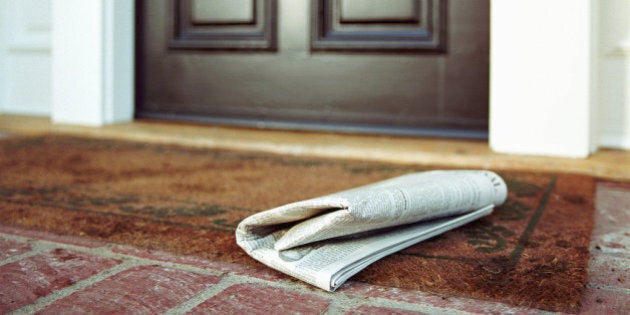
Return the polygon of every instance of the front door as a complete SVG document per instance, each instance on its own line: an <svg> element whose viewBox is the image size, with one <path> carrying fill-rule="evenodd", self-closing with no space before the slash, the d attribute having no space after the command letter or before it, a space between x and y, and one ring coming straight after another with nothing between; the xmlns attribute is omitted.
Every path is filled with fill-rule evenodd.
<svg viewBox="0 0 630 315"><path fill-rule="evenodd" d="M489 30L489 0L152 0L138 0L138 89L137 116L269 127L386 133L481 137L487 135L488 115Z"/></svg>

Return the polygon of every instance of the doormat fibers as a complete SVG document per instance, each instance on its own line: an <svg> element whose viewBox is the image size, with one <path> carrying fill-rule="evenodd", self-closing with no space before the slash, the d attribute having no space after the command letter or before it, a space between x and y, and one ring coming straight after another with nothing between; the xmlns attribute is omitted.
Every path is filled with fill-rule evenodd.
<svg viewBox="0 0 630 315"><path fill-rule="evenodd" d="M104 241L197 256L260 268L260 264L247 256L235 243L234 230L239 221L254 213L288 203L335 192L408 173L427 170L431 167L400 165L350 160L326 159L119 141L56 136L6 138L0 141L0 223L38 229L62 234L86 236ZM579 308L580 296L586 282L589 238L593 223L594 180L589 177L559 174L500 172L508 184L509 196L508 201L490 216L382 259L355 276L351 280L384 286L414 289L449 295L471 297L555 311L576 312Z"/></svg>

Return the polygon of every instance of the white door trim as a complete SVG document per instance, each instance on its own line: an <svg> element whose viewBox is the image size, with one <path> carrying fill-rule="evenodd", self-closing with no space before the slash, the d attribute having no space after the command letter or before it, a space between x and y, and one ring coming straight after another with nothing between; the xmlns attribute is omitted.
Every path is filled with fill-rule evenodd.
<svg viewBox="0 0 630 315"><path fill-rule="evenodd" d="M493 0L491 4L490 145L493 150L506 153L553 155L572 157L585 157L596 149L595 132L595 104L597 100L597 50L596 25L597 9L594 0L517 0L503 1Z"/></svg>
<svg viewBox="0 0 630 315"><path fill-rule="evenodd" d="M134 102L134 22L134 1L124 0L53 0L52 11L52 111L51 115L54 123L77 124L99 126L121 122L127 122L133 120Z"/></svg>

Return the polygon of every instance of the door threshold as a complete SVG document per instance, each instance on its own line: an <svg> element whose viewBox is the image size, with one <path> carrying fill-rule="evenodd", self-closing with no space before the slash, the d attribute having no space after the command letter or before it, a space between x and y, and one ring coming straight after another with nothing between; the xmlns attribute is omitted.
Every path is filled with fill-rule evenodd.
<svg viewBox="0 0 630 315"><path fill-rule="evenodd" d="M436 167L549 172L572 173L588 175L610 180L630 180L630 151L603 149L584 159L493 153L486 141L437 138L335 133L327 132L262 129L157 121L153 120L138 120L131 123L118 124L101 127L90 127L54 124L46 117L40 117L9 115L0 115L0 133L29 135L56 134L90 137L106 139L118 139L156 143L239 150L260 151L282 154L377 161L404 164L430 165Z"/></svg>

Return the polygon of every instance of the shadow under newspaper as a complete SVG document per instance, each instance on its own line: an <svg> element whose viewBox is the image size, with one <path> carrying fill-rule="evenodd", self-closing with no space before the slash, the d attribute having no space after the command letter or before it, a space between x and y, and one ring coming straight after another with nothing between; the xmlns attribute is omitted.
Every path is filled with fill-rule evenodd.
<svg viewBox="0 0 630 315"><path fill-rule="evenodd" d="M238 226L236 232L237 244L255 259L284 273L328 291L334 291L352 276L377 260L419 242L466 224L491 213L494 207L502 204L507 199L507 186L500 176L492 171L433 171L410 174L325 196L289 204L255 214L243 220Z"/></svg>

